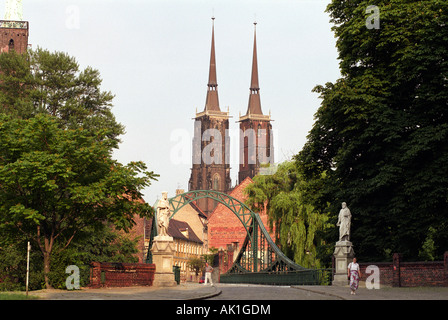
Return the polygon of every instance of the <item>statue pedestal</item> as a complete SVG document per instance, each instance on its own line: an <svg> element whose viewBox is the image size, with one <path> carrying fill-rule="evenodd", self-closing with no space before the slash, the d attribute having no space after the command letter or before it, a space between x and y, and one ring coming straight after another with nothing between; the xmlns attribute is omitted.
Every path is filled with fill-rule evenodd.
<svg viewBox="0 0 448 320"><path fill-rule="evenodd" d="M173 269L174 245L173 237L168 236L156 236L153 241L153 244L151 250L153 257L153 262L156 266L156 270L154 276L153 286L162 287L168 287L177 286L177 282L175 280Z"/></svg>
<svg viewBox="0 0 448 320"><path fill-rule="evenodd" d="M350 241L337 241L335 247L334 255L335 261L335 272L333 281L331 285L342 286L348 286L348 270L347 272L348 264L353 261L354 256L354 252L352 244Z"/></svg>

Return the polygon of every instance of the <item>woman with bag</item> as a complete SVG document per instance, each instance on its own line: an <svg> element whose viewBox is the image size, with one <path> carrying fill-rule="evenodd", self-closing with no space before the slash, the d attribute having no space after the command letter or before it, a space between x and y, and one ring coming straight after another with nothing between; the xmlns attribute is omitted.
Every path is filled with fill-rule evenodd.
<svg viewBox="0 0 448 320"><path fill-rule="evenodd" d="M348 276L350 280L350 284L351 294L353 295L357 294L355 292L358 288L360 277L361 279L361 274L359 265L356 261L358 260L355 258L353 258L353 262L351 262L348 266Z"/></svg>

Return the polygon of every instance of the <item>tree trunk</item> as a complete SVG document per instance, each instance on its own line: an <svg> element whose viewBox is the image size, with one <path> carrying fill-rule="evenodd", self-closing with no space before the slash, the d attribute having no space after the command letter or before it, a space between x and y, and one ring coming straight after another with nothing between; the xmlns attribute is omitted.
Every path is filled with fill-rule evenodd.
<svg viewBox="0 0 448 320"><path fill-rule="evenodd" d="M52 287L50 283L49 275L50 271L50 267L51 253L54 240L52 236L48 236L50 237L45 237L44 242L44 248L43 252L44 262L44 275L45 285L47 289L52 289Z"/></svg>
<svg viewBox="0 0 448 320"><path fill-rule="evenodd" d="M44 260L44 275L45 285L47 289L51 289L52 287L50 283L49 277L50 269L50 258L51 252L49 252L45 250L45 252L43 252Z"/></svg>

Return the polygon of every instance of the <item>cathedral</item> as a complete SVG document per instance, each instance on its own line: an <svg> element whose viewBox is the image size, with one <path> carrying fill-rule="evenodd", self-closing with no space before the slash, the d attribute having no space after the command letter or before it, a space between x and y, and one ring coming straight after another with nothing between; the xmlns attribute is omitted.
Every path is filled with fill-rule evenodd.
<svg viewBox="0 0 448 320"><path fill-rule="evenodd" d="M4 20L0 20L0 52L9 52L13 50L20 54L25 53L28 47L29 29L29 25L28 21L23 21L22 6L22 1L6 0L6 10Z"/></svg>
<svg viewBox="0 0 448 320"><path fill-rule="evenodd" d="M205 107L203 111L197 113L194 119L193 156L191 175L188 186L190 190L214 190L225 193L229 193L233 190L230 176L229 117L229 112L220 110L218 91L215 51L214 18L212 18L212 33L210 62ZM258 68L256 34L256 23L254 23L254 35L252 69L248 107L245 115L239 117L239 147L240 151L239 160L238 184L242 183L247 177L252 178L259 173L264 164L274 164L273 152L271 116L263 114L261 106L260 91L258 75ZM211 214L218 204L213 199L206 198L198 200L197 206L207 215Z"/></svg>

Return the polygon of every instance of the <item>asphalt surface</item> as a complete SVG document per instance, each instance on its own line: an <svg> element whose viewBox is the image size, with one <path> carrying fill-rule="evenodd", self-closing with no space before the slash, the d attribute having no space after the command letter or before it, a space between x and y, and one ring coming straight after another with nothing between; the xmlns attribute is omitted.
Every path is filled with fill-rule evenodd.
<svg viewBox="0 0 448 320"><path fill-rule="evenodd" d="M184 283L172 288L144 287L110 288L93 289L85 288L73 291L59 290L40 290L29 293L44 300L207 300L307 300L448 300L448 287L429 287L403 288L383 287L379 289L368 289L361 283L356 295L351 295L348 286L277 286L230 284L216 284L212 286L193 283Z"/></svg>

